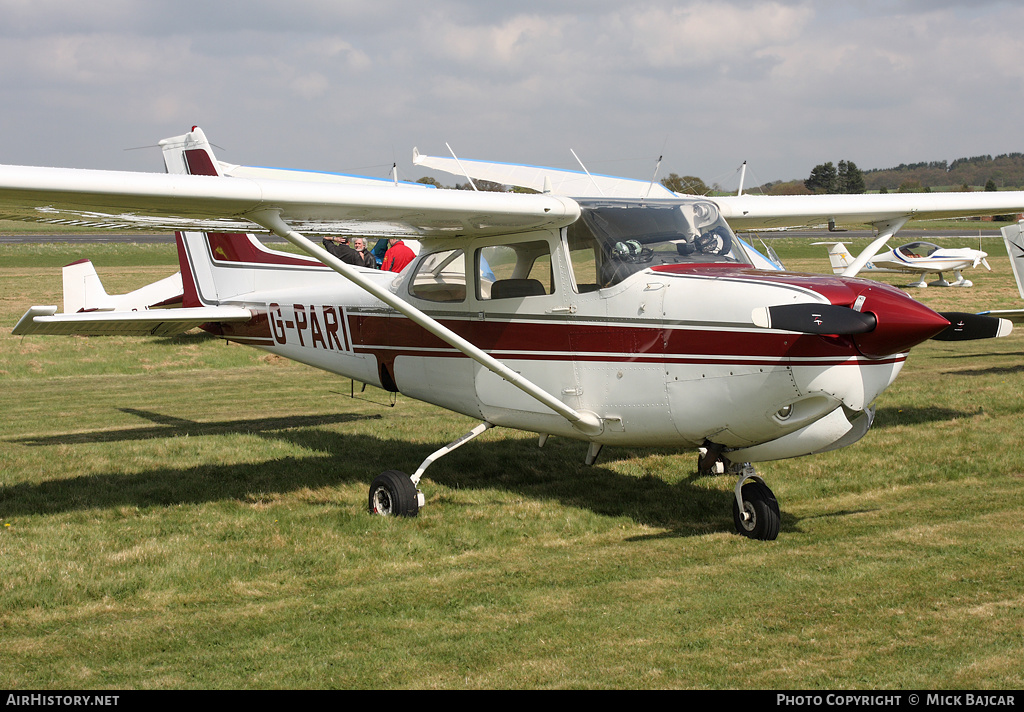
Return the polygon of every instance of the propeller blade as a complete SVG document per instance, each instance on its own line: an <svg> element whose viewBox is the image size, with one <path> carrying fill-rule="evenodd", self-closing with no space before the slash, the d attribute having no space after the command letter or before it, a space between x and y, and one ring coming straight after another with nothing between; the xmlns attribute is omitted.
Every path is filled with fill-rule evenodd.
<svg viewBox="0 0 1024 712"><path fill-rule="evenodd" d="M1000 337L1008 335L1012 330L1012 323L1006 319L969 313L955 312L944 312L940 314L950 322L950 326L932 338L941 341L958 341Z"/></svg>
<svg viewBox="0 0 1024 712"><path fill-rule="evenodd" d="M815 304L794 304L758 308L753 311L752 316L754 323L760 327L812 334L859 334L872 331L878 324L873 314L860 312L848 307L842 306Z"/></svg>
<svg viewBox="0 0 1024 712"><path fill-rule="evenodd" d="M982 257L980 261L983 266L989 271L991 271L991 268L986 258Z"/></svg>

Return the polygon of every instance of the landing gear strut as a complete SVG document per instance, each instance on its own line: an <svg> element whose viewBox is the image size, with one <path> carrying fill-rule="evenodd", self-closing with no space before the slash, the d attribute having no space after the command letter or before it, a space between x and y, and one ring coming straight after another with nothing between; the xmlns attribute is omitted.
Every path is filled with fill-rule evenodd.
<svg viewBox="0 0 1024 712"><path fill-rule="evenodd" d="M777 538L780 529L781 517L777 499L750 463L735 464L730 462L722 455L724 448L714 443L706 442L701 446L698 461L698 472L702 475L731 474L739 476L734 490L733 517L736 531L746 537L761 540L773 540Z"/></svg>
<svg viewBox="0 0 1024 712"><path fill-rule="evenodd" d="M733 518L737 532L749 538L761 540L775 540L780 530L781 516L777 500L772 492L758 475L753 473L753 468L745 464L735 488L735 499L733 503Z"/></svg>
<svg viewBox="0 0 1024 712"><path fill-rule="evenodd" d="M370 486L368 502L369 513L385 516L397 516L414 517L425 502L424 496L418 489L418 484L425 470L436 460L473 439L492 427L492 423L484 422L454 441L439 449L426 458L412 476L396 470L388 470L377 477Z"/></svg>

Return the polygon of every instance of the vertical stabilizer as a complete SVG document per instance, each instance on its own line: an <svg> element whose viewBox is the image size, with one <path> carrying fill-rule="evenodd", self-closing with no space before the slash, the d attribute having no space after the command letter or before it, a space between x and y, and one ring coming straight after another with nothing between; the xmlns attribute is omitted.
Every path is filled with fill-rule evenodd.
<svg viewBox="0 0 1024 712"><path fill-rule="evenodd" d="M166 172L173 174L205 175L218 176L223 174L211 146L202 129L194 126L191 131L183 135L164 139L159 142L163 155Z"/></svg>
<svg viewBox="0 0 1024 712"><path fill-rule="evenodd" d="M91 261L87 259L83 259L65 266L62 271L64 308L64 313L75 313L84 311L112 309L111 301L104 288Z"/></svg>
<svg viewBox="0 0 1024 712"><path fill-rule="evenodd" d="M107 294L91 261L84 259L65 266L62 271L63 285L64 313L74 313L104 311L143 311L148 309L174 307L181 304L183 290L181 276L176 274L140 288L124 294Z"/></svg>
<svg viewBox="0 0 1024 712"><path fill-rule="evenodd" d="M844 244L840 242L817 242L813 245L830 245L829 258L834 274L842 274L850 265L854 259Z"/></svg>

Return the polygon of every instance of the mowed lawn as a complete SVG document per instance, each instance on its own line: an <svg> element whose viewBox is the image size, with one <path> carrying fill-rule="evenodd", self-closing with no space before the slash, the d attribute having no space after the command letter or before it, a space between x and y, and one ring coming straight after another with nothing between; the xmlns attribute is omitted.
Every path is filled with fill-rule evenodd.
<svg viewBox="0 0 1024 712"><path fill-rule="evenodd" d="M1023 686L1024 559L1024 327L1006 339L958 344L932 342L914 350L896 384L878 399L875 426L859 443L843 450L758 466L780 501L783 528L776 542L750 541L732 532L732 478L697 476L695 453L606 447L594 467L584 465L585 443L552 437L541 450L534 435L494 429L431 466L421 484L428 504L416 519L384 519L366 513L367 485L384 469L415 470L425 456L477 424L470 419L350 381L195 332L176 339L13 337L10 329L30 304L60 304L60 265L90 255L111 292L131 289L176 271L173 246L0 245L0 689L464 688L1019 689ZM914 296L941 311L1023 307L999 239L984 238L994 271L970 270L975 288L913 291ZM772 243L791 269L830 272L824 248L788 236Z"/></svg>

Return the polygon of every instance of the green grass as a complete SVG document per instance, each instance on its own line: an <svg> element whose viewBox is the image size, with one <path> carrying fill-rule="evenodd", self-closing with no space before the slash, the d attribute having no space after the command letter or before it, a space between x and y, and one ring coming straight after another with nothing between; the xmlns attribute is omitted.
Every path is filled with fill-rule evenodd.
<svg viewBox="0 0 1024 712"><path fill-rule="evenodd" d="M475 425L469 419L402 397L391 408L387 394L374 389L350 398L350 381L194 333L177 339L13 338L9 329L31 303L59 303L61 253L31 266L32 246L0 246L0 523L0 687L9 689L326 688L539 688L1018 689L1024 682L1019 660L1024 624L1024 540L1020 526L1024 455L1016 440L1024 425L1024 331L998 341L925 345L914 351L898 381L879 399L875 428L851 448L759 467L781 501L783 530L775 542L750 541L731 532L731 479L697 477L693 453L606 448L594 467L584 466L585 445L554 437L540 450L533 436L496 428L432 465L421 484L429 502L415 520L378 519L365 513L367 484L383 469L414 470L427 454ZM913 291L932 306L970 311L1021 303L1004 257L996 256L991 273L972 269L973 289ZM173 271L173 249L159 260L138 247L140 267L130 267L132 248L92 245L88 250L110 288L129 289ZM826 250L786 237L775 249L795 269L829 272Z"/></svg>

